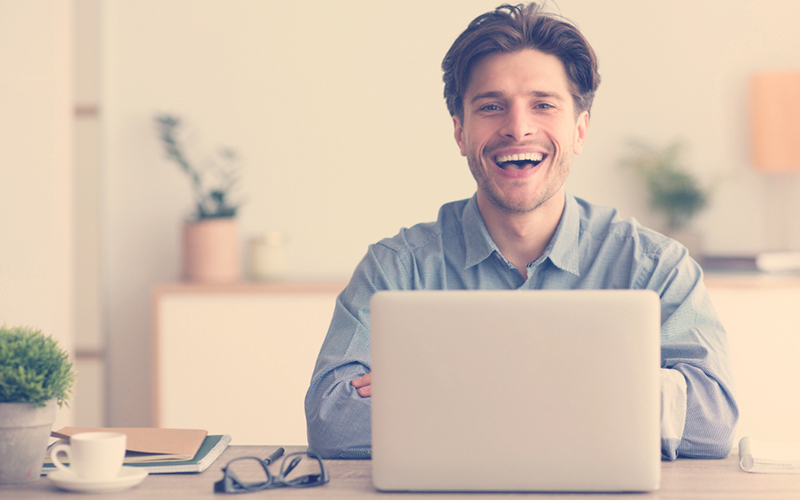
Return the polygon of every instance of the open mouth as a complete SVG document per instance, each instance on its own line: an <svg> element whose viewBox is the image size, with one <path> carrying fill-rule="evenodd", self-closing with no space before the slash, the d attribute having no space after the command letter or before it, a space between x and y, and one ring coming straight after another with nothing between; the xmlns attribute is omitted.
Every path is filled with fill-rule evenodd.
<svg viewBox="0 0 800 500"><path fill-rule="evenodd" d="M522 170L532 168L536 166L543 161L546 155L539 153L526 153L522 154L500 155L494 158L495 163L501 168L505 170Z"/></svg>

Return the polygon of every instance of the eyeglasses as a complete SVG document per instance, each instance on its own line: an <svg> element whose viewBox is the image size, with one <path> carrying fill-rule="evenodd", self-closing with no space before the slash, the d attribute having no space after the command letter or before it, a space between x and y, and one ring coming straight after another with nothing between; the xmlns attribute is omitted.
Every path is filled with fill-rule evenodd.
<svg viewBox="0 0 800 500"><path fill-rule="evenodd" d="M300 452L287 455L282 462L279 475L273 476L267 468L274 458L242 457L231 460L223 469L224 477L214 485L214 492L219 493L244 493L284 487L303 488L323 485L329 482L328 472L319 456L310 452Z"/></svg>

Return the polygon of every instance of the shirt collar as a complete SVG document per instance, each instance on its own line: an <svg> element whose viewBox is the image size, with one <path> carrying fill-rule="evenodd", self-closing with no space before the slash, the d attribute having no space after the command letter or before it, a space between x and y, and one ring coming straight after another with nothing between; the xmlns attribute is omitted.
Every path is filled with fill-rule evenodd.
<svg viewBox="0 0 800 500"><path fill-rule="evenodd" d="M545 252L544 256L550 259L552 263L561 269L577 276L580 276L579 265L579 260L580 213L577 202L573 196L567 193L565 196L565 205L561 220L552 239Z"/></svg>
<svg viewBox="0 0 800 500"><path fill-rule="evenodd" d="M579 272L579 250L580 216L578 204L572 195L566 193L564 212L555 233L542 258L549 258L553 264L565 271L578 276ZM486 227L477 205L477 193L468 202L464 210L462 222L466 247L466 254L465 269L475 266L487 258L495 251L499 252Z"/></svg>
<svg viewBox="0 0 800 500"><path fill-rule="evenodd" d="M467 203L464 209L462 221L466 250L465 270L478 264L490 256L497 248L490 236L478 208L477 201L477 192Z"/></svg>

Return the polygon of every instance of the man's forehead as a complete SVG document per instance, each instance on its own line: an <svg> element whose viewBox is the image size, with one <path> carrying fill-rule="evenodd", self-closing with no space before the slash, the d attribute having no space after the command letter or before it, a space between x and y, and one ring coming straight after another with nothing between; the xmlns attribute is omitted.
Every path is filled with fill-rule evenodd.
<svg viewBox="0 0 800 500"><path fill-rule="evenodd" d="M490 96L494 93L502 93L510 87L529 86L524 91L533 94L555 96L565 100L571 93L571 86L562 62L555 56L532 49L525 49L515 52L502 52L489 54L474 62L471 69L464 94L465 102L470 101L480 94Z"/></svg>

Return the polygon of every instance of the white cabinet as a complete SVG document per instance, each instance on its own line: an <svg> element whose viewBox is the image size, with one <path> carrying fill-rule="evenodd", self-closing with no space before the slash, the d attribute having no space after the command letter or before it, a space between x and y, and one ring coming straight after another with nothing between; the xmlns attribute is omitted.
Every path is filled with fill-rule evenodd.
<svg viewBox="0 0 800 500"><path fill-rule="evenodd" d="M155 424L164 427L204 428L211 433L231 433L234 444L306 445L304 399L317 355L328 328L336 299L344 284L316 285L281 284L277 285L242 285L226 287L171 285L156 289L156 351ZM728 334L741 417L736 437L751 436L758 439L800 442L800 371L797 360L800 355L800 277L710 274L705 279L715 306Z"/></svg>
<svg viewBox="0 0 800 500"><path fill-rule="evenodd" d="M797 365L800 354L800 276L740 275L711 275L705 278L713 303L728 334L732 367L734 372L740 415L736 441L745 436L766 440L800 442L800 370Z"/></svg>
<svg viewBox="0 0 800 500"><path fill-rule="evenodd" d="M304 398L318 353L331 319L336 297L345 285L299 285L295 284L247 285L226 287L175 285L160 287L156 291L155 367L155 424L161 427L202 428L213 434L231 434L234 444L306 445Z"/></svg>

